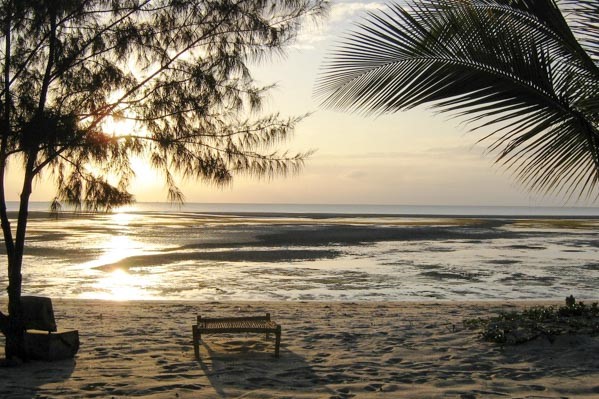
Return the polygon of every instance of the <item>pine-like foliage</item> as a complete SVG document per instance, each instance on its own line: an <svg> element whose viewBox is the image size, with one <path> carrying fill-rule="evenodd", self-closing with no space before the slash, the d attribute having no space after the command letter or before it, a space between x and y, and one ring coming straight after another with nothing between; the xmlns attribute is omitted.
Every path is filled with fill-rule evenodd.
<svg viewBox="0 0 599 399"><path fill-rule="evenodd" d="M489 148L498 154L498 161L510 168L521 181L534 192L596 196L599 179L599 2L588 0L564 0L557 3L552 0L413 0L404 5L391 4L387 11L373 12L339 44L325 63L316 90L325 106L369 113L386 113L409 109L424 104L462 118L475 130L483 128L483 140L489 140Z"/></svg>
<svg viewBox="0 0 599 399"><path fill-rule="evenodd" d="M171 200L182 200L182 194L177 187L177 177L198 179L219 185L228 183L234 174L271 176L299 169L306 154L279 153L271 148L287 138L300 118L283 119L276 115L261 116L258 112L267 87L257 87L247 64L281 52L297 33L301 23L321 16L328 6L323 0L4 0L1 4L0 62L4 72L0 81L1 173L10 159L22 162L26 175L55 177L58 190L57 200L93 209L109 208L130 202L132 198L127 189L132 177L131 156L142 157L163 173ZM128 131L112 132L106 127L109 120L130 120Z"/></svg>
<svg viewBox="0 0 599 399"><path fill-rule="evenodd" d="M55 209L63 202L93 210L108 209L133 202L128 187L133 175L131 160L140 156L163 173L171 201L182 201L183 195L177 186L177 177L196 179L219 185L227 184L236 173L267 177L296 170L301 167L306 154L291 155L271 149L287 138L300 118L283 119L276 115L260 116L259 111L266 88L256 86L247 64L281 52L295 37L303 20L321 17L327 10L327 0L0 0L0 211L0 218L7 258L9 315L0 314L0 330L5 336L6 358L26 358L23 315L21 306L22 268L29 203L34 179L54 177L58 193L53 204ZM6 206L6 190L21 192L16 231L12 229ZM22 165L23 179L21 188L5 187L5 174L10 163ZM109 131L109 120L130 120L125 131Z"/></svg>

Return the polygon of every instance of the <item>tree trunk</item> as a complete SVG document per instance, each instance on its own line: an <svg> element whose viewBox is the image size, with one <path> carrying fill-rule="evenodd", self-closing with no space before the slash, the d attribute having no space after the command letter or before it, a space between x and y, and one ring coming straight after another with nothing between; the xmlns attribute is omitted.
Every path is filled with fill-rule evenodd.
<svg viewBox="0 0 599 399"><path fill-rule="evenodd" d="M25 345L25 326L21 302L22 276L22 265L28 217L29 200L32 192L33 180L36 174L35 170L39 144L36 140L35 124L43 120L48 91L50 86L52 69L54 65L56 46L56 15L52 15L51 21L51 34L49 46L49 53L38 106L37 113L34 117L34 127L28 129L22 134L27 149L22 191L20 197L17 225L13 248L9 252L9 247L12 243L10 225L6 216L4 189L4 176L2 177L0 217L2 218L2 227L7 248L8 262L8 295L9 301L8 306L9 314L0 316L0 324L5 322L6 326L2 326L6 339L5 353L8 360L16 358L27 360ZM6 49L4 70L6 90L6 105L10 104L10 79L10 42L11 24L10 17L6 17L5 38ZM10 129L10 113L4 115L7 130L3 133L7 136L2 137L0 172L5 174L6 166L6 151L7 139ZM10 111L10 107L6 107L8 113Z"/></svg>
<svg viewBox="0 0 599 399"><path fill-rule="evenodd" d="M8 360L16 358L25 359L24 338L24 326L20 298L22 279L21 280L22 247L18 255L15 246L6 208L5 188L6 156L7 148L11 127L10 121L11 107L10 69L11 59L11 3L7 2L5 10L3 31L5 38L5 47L3 71L4 86L2 136L0 147L0 218L8 264L8 276L9 282L8 293L9 297L8 316L0 312L0 331L6 336L5 355ZM30 196L26 195L27 204Z"/></svg>
<svg viewBox="0 0 599 399"><path fill-rule="evenodd" d="M8 326L9 318L1 312L0 313L0 332L4 335L6 335L6 330L7 332Z"/></svg>
<svg viewBox="0 0 599 399"><path fill-rule="evenodd" d="M5 355L7 359L17 359L26 360L26 354L24 342L24 337L25 329L20 298L22 281L21 271L22 255L18 258L20 264L16 264L17 257L9 257L8 261L9 279L8 293L9 299L8 308L9 312L8 317L0 312L0 330L5 336Z"/></svg>
<svg viewBox="0 0 599 399"><path fill-rule="evenodd" d="M21 274L25 235L24 232L27 218L29 194L25 195L22 194L19 215L19 226L23 231L21 238L17 232L17 239L15 243L15 256L9 259L9 279L8 294L9 302L8 306L9 314L8 316L1 315L5 325L5 331L2 331L6 337L5 346L6 359L12 359L17 358L23 360L27 360L24 342L25 330L21 302L22 274Z"/></svg>
<svg viewBox="0 0 599 399"><path fill-rule="evenodd" d="M29 199L32 191L32 183L34 176L33 171L37 152L34 150L29 152L27 162L22 191L21 193L13 257L12 255L8 259L8 272L9 284L8 289L9 305L8 303L9 314L7 318L4 314L1 318L7 320L6 327L4 333L6 338L5 349L6 359L16 359L27 360L25 348L25 328L21 303L22 275L21 273L28 216Z"/></svg>
<svg viewBox="0 0 599 399"><path fill-rule="evenodd" d="M6 340L5 345L5 351L6 359L12 360L16 359L27 360L24 337L25 332L20 303L20 298L17 300L18 304L13 300L8 300L11 302L9 306L10 310L10 315L6 318L8 319L7 328L5 332L5 336ZM17 314L12 312L18 311L16 309L20 312Z"/></svg>
<svg viewBox="0 0 599 399"><path fill-rule="evenodd" d="M20 297L21 299L22 276L21 272L22 264L22 254L23 250L22 247L14 252L16 256L9 260L9 278L8 295L9 301L8 306L9 316L2 315L3 332L6 338L5 345L5 354L7 359L17 359L26 360L26 354L24 342L24 337L25 329Z"/></svg>

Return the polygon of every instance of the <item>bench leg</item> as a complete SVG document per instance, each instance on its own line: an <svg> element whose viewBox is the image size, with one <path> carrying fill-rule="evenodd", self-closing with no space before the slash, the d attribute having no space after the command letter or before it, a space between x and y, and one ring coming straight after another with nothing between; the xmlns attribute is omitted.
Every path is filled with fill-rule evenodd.
<svg viewBox="0 0 599 399"><path fill-rule="evenodd" d="M197 324L192 326L193 343L194 349L194 353L196 360L199 360L200 356L199 349L199 342L201 338L197 328Z"/></svg>
<svg viewBox="0 0 599 399"><path fill-rule="evenodd" d="M277 326L276 334L275 349L275 357L279 357L280 346L281 338L281 327L279 326Z"/></svg>

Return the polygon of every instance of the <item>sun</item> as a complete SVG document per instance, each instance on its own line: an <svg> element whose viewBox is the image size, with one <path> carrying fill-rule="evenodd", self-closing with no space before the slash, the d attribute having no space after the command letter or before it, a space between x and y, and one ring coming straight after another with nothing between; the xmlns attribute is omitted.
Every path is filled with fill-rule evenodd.
<svg viewBox="0 0 599 399"><path fill-rule="evenodd" d="M112 116L108 116L104 121L102 125L102 129L104 133L113 137L124 137L134 135L140 135L139 133L141 130L135 120L129 118ZM146 135L142 133L141 135Z"/></svg>
<svg viewBox="0 0 599 399"><path fill-rule="evenodd" d="M105 117L101 124L102 130L104 133L113 137L121 137L133 135L138 136L147 136L148 134L147 130L141 125L137 119L137 114L125 105L119 103L125 93L124 90L116 90L109 95L107 99L108 104L113 104L116 108L112 110L112 114Z"/></svg>
<svg viewBox="0 0 599 399"><path fill-rule="evenodd" d="M137 121L130 115L126 116L107 116L102 125L102 131L107 135L114 138L124 138L130 136L141 138L150 136L149 132ZM147 159L140 155L133 155L130 159L131 166L135 175L132 186L145 192L156 189L156 182L161 181L161 177L160 173L151 167Z"/></svg>

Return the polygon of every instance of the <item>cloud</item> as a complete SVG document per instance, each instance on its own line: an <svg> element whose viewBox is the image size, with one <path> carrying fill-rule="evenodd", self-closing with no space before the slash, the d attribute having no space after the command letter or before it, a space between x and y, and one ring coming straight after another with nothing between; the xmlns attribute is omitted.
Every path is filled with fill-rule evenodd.
<svg viewBox="0 0 599 399"><path fill-rule="evenodd" d="M372 11L380 9L385 8L384 3L363 1L361 2L349 2L335 3L331 8L330 21L334 23L352 17L358 13L364 11Z"/></svg>
<svg viewBox="0 0 599 399"><path fill-rule="evenodd" d="M345 177L346 179L355 180L361 180L368 177L369 174L365 171L361 170L355 170L346 174Z"/></svg>
<svg viewBox="0 0 599 399"><path fill-rule="evenodd" d="M299 33L296 42L290 47L298 50L311 50L316 48L322 43L330 40L332 37L331 35L327 35L325 31L321 28L316 28L309 30L304 30Z"/></svg>
<svg viewBox="0 0 599 399"><path fill-rule="evenodd" d="M329 161L348 160L356 161L359 160L365 161L374 160L380 160L408 158L422 155L418 153L404 152L364 152L362 153L340 153L336 154L328 153L319 153L312 158L315 160Z"/></svg>
<svg viewBox="0 0 599 399"><path fill-rule="evenodd" d="M320 153L314 156L315 160L329 161L338 160L352 160L356 161L395 160L443 158L444 159L479 159L485 154L482 148L471 146L449 146L447 147L435 147L425 148L408 151L388 151L352 153L340 153L336 154L328 153Z"/></svg>
<svg viewBox="0 0 599 399"><path fill-rule="evenodd" d="M299 34L296 43L290 47L300 50L309 50L318 48L320 44L331 41L336 37L340 31L344 31L347 26L347 22L360 13L385 8L385 4L378 2L361 1L355 2L350 2L346 1L336 3L332 5L328 21L321 25L305 27Z"/></svg>

